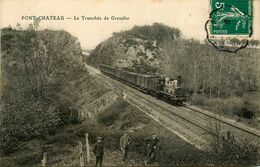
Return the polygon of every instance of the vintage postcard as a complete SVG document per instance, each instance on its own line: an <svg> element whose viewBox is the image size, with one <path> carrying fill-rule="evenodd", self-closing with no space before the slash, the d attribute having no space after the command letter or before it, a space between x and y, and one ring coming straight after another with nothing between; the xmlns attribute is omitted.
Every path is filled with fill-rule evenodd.
<svg viewBox="0 0 260 167"><path fill-rule="evenodd" d="M41 167L128 166L260 166L260 0L23 0L0 0L0 65L0 167Z"/></svg>

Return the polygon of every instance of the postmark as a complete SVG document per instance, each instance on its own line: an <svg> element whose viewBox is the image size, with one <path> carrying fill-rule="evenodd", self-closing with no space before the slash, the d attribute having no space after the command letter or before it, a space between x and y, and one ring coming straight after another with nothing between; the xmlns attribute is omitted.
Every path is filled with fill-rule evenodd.
<svg viewBox="0 0 260 167"><path fill-rule="evenodd" d="M210 0L210 7L209 20L205 24L205 28L207 35L208 42L212 44L216 48L221 51L225 51L233 53L248 46L248 39L252 36L253 32L253 16L252 7L253 5L252 0ZM240 46L232 47L228 46L229 41L235 38L243 41Z"/></svg>

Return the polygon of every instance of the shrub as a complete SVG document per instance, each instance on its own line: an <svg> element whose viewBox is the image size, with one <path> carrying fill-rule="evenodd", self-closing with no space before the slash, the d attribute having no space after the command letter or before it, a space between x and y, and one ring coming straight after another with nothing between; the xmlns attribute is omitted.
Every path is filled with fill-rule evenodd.
<svg viewBox="0 0 260 167"><path fill-rule="evenodd" d="M15 159L17 165L18 164L20 165L18 166L22 166L26 165L27 166L32 164L36 164L36 163L41 161L42 155L42 153L40 152L29 152L25 154L21 154L20 156Z"/></svg>
<svg viewBox="0 0 260 167"><path fill-rule="evenodd" d="M132 140L130 148L132 152L133 151L136 152L145 156L146 156L146 153L147 149L145 139L146 141L147 135L145 134L140 132L136 132L138 133L131 134L131 140Z"/></svg>
<svg viewBox="0 0 260 167"><path fill-rule="evenodd" d="M201 95L196 93L197 94L193 94L191 98L193 104L198 105L203 105L204 104L205 96Z"/></svg>
<svg viewBox="0 0 260 167"><path fill-rule="evenodd" d="M223 110L237 115L243 111L244 106L244 102L241 98L237 97L231 97L227 99L225 99L223 106Z"/></svg>
<svg viewBox="0 0 260 167"><path fill-rule="evenodd" d="M21 141L25 141L34 137L41 136L55 130L58 125L60 121L56 108L52 106L45 107L42 103L32 102L22 103L18 103L14 104L9 108L4 108L6 109L3 113L2 121L0 127L1 127L0 136L1 136L0 141L0 148L1 152L6 153L12 152L18 145Z"/></svg>
<svg viewBox="0 0 260 167"><path fill-rule="evenodd" d="M101 115L105 112L118 112L117 118L113 121L115 126L111 126L106 128L103 123L97 125L93 122L88 121L84 131L90 133L89 137L92 144L95 142L97 136L102 136L104 139L106 148L113 149L119 149L119 142L120 138L124 131L126 131L138 125L146 125L143 129L134 131L134 133L129 133L131 140L129 151L142 155L143 160L147 155L147 144L146 139L148 139L151 133L156 133L156 128L152 127L151 120L148 118L141 112L136 111L136 109L130 105L124 102L120 102L113 106L100 113ZM153 160L162 165L173 166L180 165L201 164L205 161L203 152L198 150L194 147L192 147L188 144L183 141L181 145L175 140L170 140L168 135L163 134L158 136L160 140L158 148L156 152L156 158ZM119 129L114 129L117 125ZM124 112L119 111L122 109ZM117 109L120 107L120 110Z"/></svg>
<svg viewBox="0 0 260 167"><path fill-rule="evenodd" d="M181 165L187 165L189 164L198 165L202 163L205 164L207 163L203 157L205 156L202 151L198 150L195 148L192 149L189 145L175 145L177 144L173 142L175 141L169 141L168 139L164 138L161 139L161 143L159 146L157 153L157 162L158 162L163 165L168 165L172 166Z"/></svg>
<svg viewBox="0 0 260 167"><path fill-rule="evenodd" d="M255 165L257 164L258 156L258 149L257 145L254 144L245 139L245 140L240 141L229 131L227 131L226 135L221 137L221 138L220 142L211 142L211 152L209 152L209 154L214 164L222 166L222 165L229 166L240 165L238 166L245 165ZM215 141L217 141L216 138Z"/></svg>
<svg viewBox="0 0 260 167"><path fill-rule="evenodd" d="M175 140L169 140L169 138L159 136L160 142L159 142L154 161L158 163L163 166L167 166L186 165L192 164L194 165L202 163L204 159L205 154L203 154L203 151L197 150L195 147L193 148L189 146L191 145L185 144L178 145ZM146 134L142 132L136 132L130 135L132 140L130 147L130 151L136 152L144 156L145 158L147 155L147 145L146 140L149 136Z"/></svg>
<svg viewBox="0 0 260 167"><path fill-rule="evenodd" d="M102 125L96 123L96 122L90 120L86 122L85 121L84 125L79 128L74 134L81 137L85 137L85 133L88 133L89 135L89 140L90 144L94 144L99 136L103 138L105 148L112 150L119 149L119 145L120 137L122 136L123 132L121 131L116 131L113 129L107 128Z"/></svg>
<svg viewBox="0 0 260 167"><path fill-rule="evenodd" d="M98 114L98 118L97 116L98 122L99 122L107 126L108 126L112 125L114 121L118 119L119 115L119 112L117 111L111 110L107 110L109 111L103 112Z"/></svg>
<svg viewBox="0 0 260 167"><path fill-rule="evenodd" d="M243 117L249 119L254 119L255 117L255 112L252 111L247 108L243 108L242 112L236 114L241 117Z"/></svg>
<svg viewBox="0 0 260 167"><path fill-rule="evenodd" d="M230 97L225 99L221 98L212 98L204 99L204 105L214 111L221 112L224 114L229 114L227 115L233 114L239 116L244 117L251 114L246 113L248 112L245 107L244 101L242 98L238 97Z"/></svg>
<svg viewBox="0 0 260 167"><path fill-rule="evenodd" d="M75 107L75 87L70 85L71 81L76 80L86 74L81 65L81 51L80 46L76 39L68 33L64 31L52 31L48 30L40 31L8 31L3 32L1 36L5 40L1 40L4 47L2 51L4 52L1 75L5 83L1 88L1 104L0 145L0 153L9 153L14 151L21 141L24 141L50 133L54 133L58 126L69 124L75 122L75 118L77 111ZM15 69L11 64L16 64Z"/></svg>
<svg viewBox="0 0 260 167"><path fill-rule="evenodd" d="M107 126L108 126L112 125L114 121L118 119L120 114L124 108L125 108L127 104L128 106L127 102L122 101L124 100L120 100L115 103L117 104L114 104L108 108L106 110L99 113L98 112L97 118L98 122L103 124Z"/></svg>

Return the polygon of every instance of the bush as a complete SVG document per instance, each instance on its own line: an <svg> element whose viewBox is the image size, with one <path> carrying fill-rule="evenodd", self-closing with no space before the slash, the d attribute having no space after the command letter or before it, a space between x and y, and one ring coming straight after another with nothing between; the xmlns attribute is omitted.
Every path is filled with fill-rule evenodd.
<svg viewBox="0 0 260 167"><path fill-rule="evenodd" d="M254 119L255 117L255 112L252 111L245 107L244 107L241 112L237 113L236 113L239 117L243 117L249 119Z"/></svg>
<svg viewBox="0 0 260 167"><path fill-rule="evenodd" d="M132 140L130 148L132 152L133 151L136 152L142 155L144 155L144 157L148 155L146 155L147 150L146 143L145 141L147 137L147 134L142 133L140 132L136 132L138 133L131 134L131 140Z"/></svg>
<svg viewBox="0 0 260 167"><path fill-rule="evenodd" d="M198 94L193 94L191 98L191 99L193 103L193 104L198 105L204 105L205 96Z"/></svg>
<svg viewBox="0 0 260 167"><path fill-rule="evenodd" d="M245 139L246 140L238 141L237 139L232 133L228 131L224 137L223 135L220 141L221 142L212 142L211 145L211 151L209 155L211 155L211 158L214 164L222 166L222 165L229 166L240 165L238 166L244 165L246 166L251 165L255 165L257 164L258 156L258 148L256 144L251 143Z"/></svg>
<svg viewBox="0 0 260 167"><path fill-rule="evenodd" d="M23 165L29 166L27 165L35 164L41 161L42 155L42 153L40 152L29 152L25 154L22 154L18 157L17 158L15 161L17 162L15 163L20 165L18 166L25 166Z"/></svg>
<svg viewBox="0 0 260 167"><path fill-rule="evenodd" d="M181 37L181 33L179 29L170 27L160 23L155 23L151 26L150 25L140 26L136 26L134 27L130 30L122 32L123 33L136 36L138 37L147 38L151 40L156 40L160 42L164 40L165 39L175 40L180 38Z"/></svg>
<svg viewBox="0 0 260 167"><path fill-rule="evenodd" d="M116 102L117 103L113 105L106 109L105 111L98 113L97 118L98 122L103 124L104 125L108 126L112 125L114 121L118 119L120 114L127 105L128 105L127 102L125 102L121 100L120 100Z"/></svg>
<svg viewBox="0 0 260 167"><path fill-rule="evenodd" d="M114 120L113 123L114 126L104 127L104 123L98 124L88 121L84 127L84 131L90 133L89 137L92 144L95 142L97 136L102 136L104 139L106 148L111 149L119 149L119 142L120 138L124 132L134 128L132 127L138 127L140 124L143 128L134 131L134 133L129 133L131 139L131 143L129 149L130 153L131 152L137 153L137 155L141 155L143 160L147 155L147 143L146 139L148 139L152 133L157 133L153 123L150 122L152 121L141 112L135 110L137 109L133 107L125 102L120 102L105 110L101 112L98 116L105 114L112 115L111 112L117 112L118 114ZM181 141L180 143L168 138L172 135L167 135L163 133L158 136L160 140L159 144L154 161L158 163L163 166L173 166L180 165L201 164L205 161L204 156L205 156L204 152L200 151L186 143ZM120 108L120 110L117 109Z"/></svg>
<svg viewBox="0 0 260 167"><path fill-rule="evenodd" d="M223 109L221 110L232 113L237 115L243 111L244 106L244 102L241 98L237 97L231 97L227 99L226 98L223 105Z"/></svg>
<svg viewBox="0 0 260 167"><path fill-rule="evenodd" d="M54 133L58 127L66 125L76 121L77 111L75 107L75 101L77 94L75 94L75 87L71 86L71 81L76 80L86 74L81 63L81 49L79 44L75 38L65 31L52 31L48 30L40 31L10 31L5 30L0 36L5 40L0 40L5 47L1 49L4 53L2 63L2 68L1 75L5 85L1 85L1 106L0 143L0 153L9 153L14 151L21 141L26 141L50 133ZM12 64L16 64L15 68Z"/></svg>
<svg viewBox="0 0 260 167"><path fill-rule="evenodd" d="M229 98L224 99L222 98L212 98L204 99L204 105L215 111L220 112L221 112L228 115L232 114L240 116L246 115L244 114L245 110L245 105L243 99L238 97L231 97Z"/></svg>
<svg viewBox="0 0 260 167"><path fill-rule="evenodd" d="M81 137L84 137L85 133L88 133L89 135L89 143L93 145L96 141L99 136L103 138L105 148L112 150L114 150L119 149L119 145L120 137L122 136L123 132L121 131L116 131L113 129L107 128L102 125L95 123L97 122L92 121L88 120L90 121L84 123L84 125L80 127L77 131L73 133L76 134Z"/></svg>
<svg viewBox="0 0 260 167"><path fill-rule="evenodd" d="M98 114L98 118L97 116L98 122L99 122L107 126L108 126L112 125L114 121L118 119L119 115L119 112L117 111L111 110L107 110L109 111L103 112Z"/></svg>
<svg viewBox="0 0 260 167"><path fill-rule="evenodd" d="M157 154L157 162L159 162L159 164L166 165L174 166L185 165L190 165L188 164L196 165L205 164L207 163L204 158L205 154L203 154L203 151L198 150L195 148L191 149L191 147L186 144L187 145L176 146L176 143L172 142L174 141L170 141L167 139L163 138L161 139L161 143L159 146Z"/></svg>
<svg viewBox="0 0 260 167"><path fill-rule="evenodd" d="M172 141L167 138L160 136L159 137L160 141L157 149L155 153L156 153L154 161L158 163L163 166L168 166L185 165L192 164L194 165L202 163L204 160L202 157L204 156L202 151L198 150L195 148L191 149L190 145L185 144L183 145L176 145L176 141ZM138 132L131 135L131 137L132 141L130 147L131 151L136 152L144 156L145 158L147 155L147 145L146 141L147 137L147 134L140 132Z"/></svg>
<svg viewBox="0 0 260 167"><path fill-rule="evenodd" d="M60 117L59 119L58 113L55 107L51 106L45 107L42 103L32 102L24 103L18 103L14 104L9 108L4 108L6 109L3 113L2 121L0 127L1 127L0 136L1 136L0 141L0 149L2 153L9 153L13 151L17 147L20 142L28 140L34 137L41 136L50 132L50 131L54 131L60 122Z"/></svg>

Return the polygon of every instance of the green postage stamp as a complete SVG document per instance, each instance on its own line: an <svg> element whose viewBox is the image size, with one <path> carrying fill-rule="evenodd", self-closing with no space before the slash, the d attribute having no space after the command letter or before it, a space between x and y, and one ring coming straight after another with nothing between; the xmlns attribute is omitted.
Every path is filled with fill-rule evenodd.
<svg viewBox="0 0 260 167"><path fill-rule="evenodd" d="M252 33L252 4L252 0L211 0L211 12L210 16L211 22L210 27L210 31L212 35L249 35L249 37Z"/></svg>

